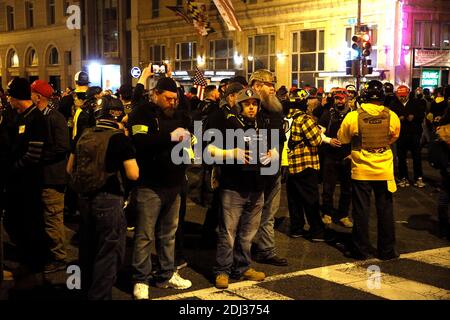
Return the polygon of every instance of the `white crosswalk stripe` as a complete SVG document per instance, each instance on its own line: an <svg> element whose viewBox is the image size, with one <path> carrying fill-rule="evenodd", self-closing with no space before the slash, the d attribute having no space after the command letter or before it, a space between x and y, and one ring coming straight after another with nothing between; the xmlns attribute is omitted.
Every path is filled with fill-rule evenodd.
<svg viewBox="0 0 450 320"><path fill-rule="evenodd" d="M374 258L368 261L341 264L316 268L279 275L267 277L263 283L271 282L303 276L312 276L330 282L348 287L386 299L393 300L450 300L450 291L428 284L422 283L405 278L385 273L379 268L378 273L374 273L372 269L368 270L366 266L371 265L375 268L383 262ZM229 288L225 290L210 288L160 298L155 300L177 300L195 298L203 300L293 300L289 297L260 287L258 282L247 281L230 284ZM407 259L440 267L450 269L450 247L446 247L401 255L400 259Z"/></svg>

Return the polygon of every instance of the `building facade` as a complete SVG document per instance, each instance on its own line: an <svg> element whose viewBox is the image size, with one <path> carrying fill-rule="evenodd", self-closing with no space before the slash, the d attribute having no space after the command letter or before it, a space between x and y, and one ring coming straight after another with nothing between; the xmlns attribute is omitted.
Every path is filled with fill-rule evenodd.
<svg viewBox="0 0 450 320"><path fill-rule="evenodd" d="M73 86L72 79L74 74L81 68L80 45L80 31L67 28L67 20L71 18L71 14L67 12L69 7L77 2L72 1L46 0L21 1L16 0L0 1L0 84L5 89L9 81L16 76L24 77L31 81L38 79L43 79L50 82L57 89L63 89L68 86Z"/></svg>
<svg viewBox="0 0 450 320"><path fill-rule="evenodd" d="M346 60L354 58L355 53L351 46L357 20L358 0L314 0L304 1L288 0L266 1L259 0L245 1L232 0L237 18L242 28L242 32L228 30L212 1L205 1L208 15L215 32L202 36L198 35L194 27L165 6L186 5L184 1L151 1L140 0L133 2L132 12L133 66L144 66L151 62L159 63L164 60L169 61L181 79L188 79L196 65L203 69L213 82L234 74L247 76L256 69L263 68L269 69L276 74L279 85L298 86L310 85L327 89L356 82L354 78L346 75ZM370 57L374 71L367 79L374 78L398 84L417 85L418 72L412 63L410 52L416 49L411 39L418 25L415 21L422 21L427 29L427 24L443 26L444 30L440 32L440 43L445 51L449 33L444 31L450 18L449 2L429 0L362 0L362 23L370 30L372 49ZM440 85L448 82L448 74L442 65ZM420 33L425 37L429 29Z"/></svg>

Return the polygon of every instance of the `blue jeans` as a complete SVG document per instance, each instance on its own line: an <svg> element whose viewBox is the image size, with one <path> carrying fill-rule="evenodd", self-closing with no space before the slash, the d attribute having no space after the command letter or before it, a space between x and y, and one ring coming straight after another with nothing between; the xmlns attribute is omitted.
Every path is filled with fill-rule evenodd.
<svg viewBox="0 0 450 320"><path fill-rule="evenodd" d="M122 265L125 253L126 241L126 222L123 210L123 197L107 193L100 193L93 197L80 196L79 201L79 206L81 218L80 229L80 249L79 254L82 273L82 288L85 292L90 300L112 300L112 289L117 277L117 273Z"/></svg>
<svg viewBox="0 0 450 320"><path fill-rule="evenodd" d="M264 192L264 204L261 217L261 222L257 233L253 241L255 257L257 259L268 259L273 257L276 255L275 248L275 232L274 228L275 220L275 216L279 210L281 194L281 175L277 175L279 176L270 181L266 186Z"/></svg>
<svg viewBox="0 0 450 320"><path fill-rule="evenodd" d="M132 192L132 201L134 201L137 215L132 263L133 271L133 281L136 283L148 283L151 277L152 266L151 257L152 242L155 240L157 254L159 259L160 267L155 279L158 282L163 282L171 278L175 270L174 262L175 242L175 235L177 230L180 205L180 198L178 190L154 190L144 187L137 187Z"/></svg>
<svg viewBox="0 0 450 320"><path fill-rule="evenodd" d="M223 190L221 196L223 209L222 214L219 219L218 236L216 259L216 264L214 268L215 275L224 274L230 275L238 277L248 270L251 263L251 255L250 251L252 241L259 227L264 200L263 192L253 193L254 192L240 193L230 190Z"/></svg>

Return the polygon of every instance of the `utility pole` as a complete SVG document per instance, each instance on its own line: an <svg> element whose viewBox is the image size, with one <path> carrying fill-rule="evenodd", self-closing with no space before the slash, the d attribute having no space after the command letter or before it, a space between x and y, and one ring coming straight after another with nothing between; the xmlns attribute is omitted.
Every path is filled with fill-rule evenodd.
<svg viewBox="0 0 450 320"><path fill-rule="evenodd" d="M361 55L359 52L357 59L359 63L358 64L358 72L356 76L356 91L359 92L361 79L360 65L361 59ZM357 32L360 32L361 26L361 0L358 0L358 5L357 24Z"/></svg>

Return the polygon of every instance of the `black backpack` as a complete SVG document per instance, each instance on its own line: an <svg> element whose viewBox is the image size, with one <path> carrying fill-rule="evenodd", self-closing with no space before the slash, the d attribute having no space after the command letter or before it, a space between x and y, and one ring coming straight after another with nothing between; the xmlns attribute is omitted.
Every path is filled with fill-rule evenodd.
<svg viewBox="0 0 450 320"><path fill-rule="evenodd" d="M449 158L448 153L449 152L447 144L438 137L435 137L429 144L429 148L428 159L430 166L434 168L439 170L446 169L448 165Z"/></svg>
<svg viewBox="0 0 450 320"><path fill-rule="evenodd" d="M69 184L74 191L78 193L92 193L101 189L106 183L108 178L118 173L108 173L106 170L106 166L105 162L106 158L106 154L110 139L113 135L121 132L120 130L108 128L96 127L86 129L81 136L76 146L74 162Z"/></svg>

